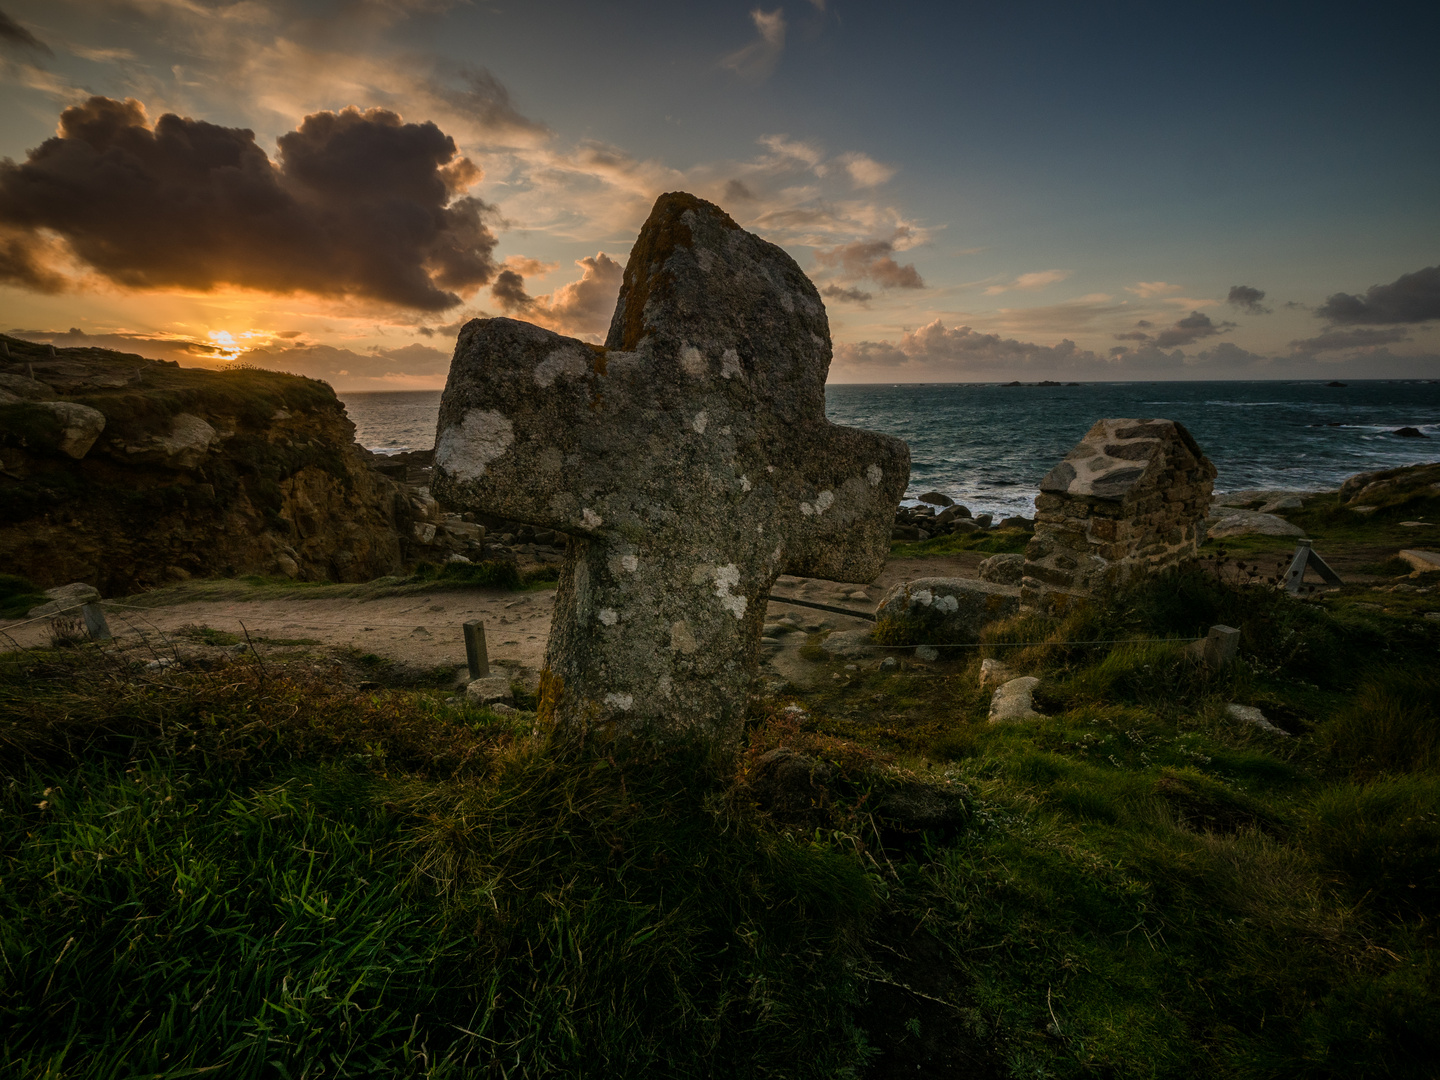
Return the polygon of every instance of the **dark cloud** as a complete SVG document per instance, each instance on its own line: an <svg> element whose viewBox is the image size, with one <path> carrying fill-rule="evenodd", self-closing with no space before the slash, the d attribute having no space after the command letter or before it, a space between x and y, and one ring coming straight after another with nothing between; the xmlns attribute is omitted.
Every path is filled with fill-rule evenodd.
<svg viewBox="0 0 1440 1080"><path fill-rule="evenodd" d="M5 13L0 10L0 44L37 51L49 55L53 55L53 51L30 32Z"/></svg>
<svg viewBox="0 0 1440 1080"><path fill-rule="evenodd" d="M1114 335L1115 339L1121 341L1146 341L1150 340L1150 335L1142 330L1135 330Z"/></svg>
<svg viewBox="0 0 1440 1080"><path fill-rule="evenodd" d="M846 288L832 283L823 287L820 291L822 296L831 299L862 304L872 299L872 294L856 287Z"/></svg>
<svg viewBox="0 0 1440 1080"><path fill-rule="evenodd" d="M1229 322L1214 323L1208 316L1197 311L1193 311L1190 315L1178 321L1170 327L1155 334L1153 340L1156 347L1162 349L1169 349L1191 344L1198 340L1214 336L1234 327L1236 324Z"/></svg>
<svg viewBox="0 0 1440 1080"><path fill-rule="evenodd" d="M526 292L524 286L524 276L512 269L503 269L498 274L491 288L491 294L503 312L511 314L528 310L535 302Z"/></svg>
<svg viewBox="0 0 1440 1080"><path fill-rule="evenodd" d="M1440 266L1433 266L1403 275L1388 284L1371 286L1363 296L1340 293L1333 294L1315 312L1335 324L1368 324L1375 325L1417 323L1440 318Z"/></svg>
<svg viewBox="0 0 1440 1080"><path fill-rule="evenodd" d="M834 271L844 281L871 280L882 288L924 288L925 284L913 264L900 265L892 256L896 248L893 240L854 241L828 250L821 249L816 251L817 264L824 269Z"/></svg>
<svg viewBox="0 0 1440 1080"><path fill-rule="evenodd" d="M490 292L503 311L569 335L599 339L608 330L623 277L623 266L601 251L595 256L578 259L575 265L582 269L580 278L556 288L552 293L533 296L527 295L522 274L508 268L500 271Z"/></svg>
<svg viewBox="0 0 1440 1080"><path fill-rule="evenodd" d="M1261 302L1266 296L1265 291L1245 285L1237 285L1230 288L1227 299L1227 304L1249 314L1270 314L1272 309L1264 306Z"/></svg>
<svg viewBox="0 0 1440 1080"><path fill-rule="evenodd" d="M727 204L754 201L757 197L753 191L741 180L733 178L726 182L722 201Z"/></svg>
<svg viewBox="0 0 1440 1080"><path fill-rule="evenodd" d="M457 153L454 141L431 123L407 123L383 109L315 113L279 140L279 161L273 164L248 131L165 114L151 129L141 103L94 97L61 114L60 133L29 153L24 163L0 162L0 227L12 243L0 246L0 279L34 286L37 266L55 275L54 252L46 233L60 236L77 258L114 283L136 289L242 287L271 292L360 298L429 311L448 308L495 277L494 238L485 220L491 209L476 198L457 195L480 177L479 169Z"/></svg>
<svg viewBox="0 0 1440 1080"><path fill-rule="evenodd" d="M1142 329L1149 329L1153 327L1153 323L1149 320L1141 319L1136 322L1136 327Z"/></svg>
<svg viewBox="0 0 1440 1080"><path fill-rule="evenodd" d="M1349 330L1330 329L1313 338L1291 341L1290 346L1293 354L1300 356L1313 356L1319 353L1361 348L1372 348L1408 340L1408 332L1400 329L1369 329L1361 328Z"/></svg>
<svg viewBox="0 0 1440 1080"><path fill-rule="evenodd" d="M546 126L521 114L515 106L508 90L487 68L460 67L449 69L460 86L432 85L433 92L472 119L492 137L508 137L524 142L547 139L553 134Z"/></svg>

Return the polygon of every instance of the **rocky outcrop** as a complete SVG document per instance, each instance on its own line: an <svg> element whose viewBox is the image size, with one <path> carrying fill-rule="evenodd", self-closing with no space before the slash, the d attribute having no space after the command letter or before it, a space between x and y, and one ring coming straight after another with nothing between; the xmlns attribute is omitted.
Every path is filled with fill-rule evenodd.
<svg viewBox="0 0 1440 1080"><path fill-rule="evenodd" d="M332 390L322 382L255 369L213 372L95 348L56 350L7 337L8 355L0 359L0 566L43 587L81 580L111 596L186 577L251 573L315 580L364 581L398 569L413 513L399 486L372 468L373 457L353 442L354 428Z"/></svg>
<svg viewBox="0 0 1440 1080"><path fill-rule="evenodd" d="M1073 597L1087 595L1096 585L1121 583L1137 569L1158 569L1196 557L1217 471L1181 423L1159 419L1108 419L1097 422L1080 442L1041 482L1034 536L1026 547L1021 606L1046 613L1063 609Z"/></svg>

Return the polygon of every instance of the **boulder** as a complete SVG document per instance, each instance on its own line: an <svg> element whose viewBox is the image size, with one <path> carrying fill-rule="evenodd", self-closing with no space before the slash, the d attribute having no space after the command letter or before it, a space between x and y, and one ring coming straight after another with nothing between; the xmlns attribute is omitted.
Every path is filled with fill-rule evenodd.
<svg viewBox="0 0 1440 1080"><path fill-rule="evenodd" d="M500 703L513 704L514 696L511 681L509 675L493 675L470 681L466 689L467 698L473 703L484 706Z"/></svg>
<svg viewBox="0 0 1440 1080"><path fill-rule="evenodd" d="M819 644L830 657L850 659L874 655L878 650L873 637L873 632L869 627L853 630L836 632L829 635Z"/></svg>
<svg viewBox="0 0 1440 1080"><path fill-rule="evenodd" d="M1225 713L1228 718L1255 726L1262 730L1281 735L1289 735L1283 730L1270 722L1259 708L1234 703L1230 703L1225 706Z"/></svg>
<svg viewBox="0 0 1440 1080"><path fill-rule="evenodd" d="M1219 512L1219 516L1211 521L1207 529L1207 534L1211 539L1243 535L1290 536L1303 537L1306 531L1276 515L1244 510L1227 509Z"/></svg>
<svg viewBox="0 0 1440 1080"><path fill-rule="evenodd" d="M1015 614L1019 605L1019 589L1014 586L972 579L931 577L919 579L894 586L883 598L877 610L877 624L891 624L911 639L943 644L977 643L981 631L988 623Z"/></svg>
<svg viewBox="0 0 1440 1080"><path fill-rule="evenodd" d="M944 494L937 491L930 491L919 496L919 500L924 503L946 508L950 507L954 504L954 500Z"/></svg>
<svg viewBox="0 0 1440 1080"><path fill-rule="evenodd" d="M950 523L958 520L971 518L971 513L968 508L960 504L954 504L948 506L937 515L936 519L937 523Z"/></svg>
<svg viewBox="0 0 1440 1080"><path fill-rule="evenodd" d="M94 586L78 582L45 590L43 594L49 601L45 604L37 606L29 610L28 617L35 618L57 615L67 611L76 611L82 605L100 600L100 593Z"/></svg>
<svg viewBox="0 0 1440 1080"><path fill-rule="evenodd" d="M1005 516L999 523L997 527L1005 529L1013 529L1030 530L1034 528L1034 523L1031 519L1027 518L1022 515Z"/></svg>
<svg viewBox="0 0 1440 1080"><path fill-rule="evenodd" d="M84 458L106 426L106 419L104 414L93 408L73 402L46 401L37 403L36 407L50 412L61 424L61 433L57 449L71 458L78 460Z"/></svg>
<svg viewBox="0 0 1440 1080"><path fill-rule="evenodd" d="M1023 577L1025 556L1019 553L1004 553L991 556L981 561L978 567L979 576L981 580L1009 586L1019 586Z"/></svg>
<svg viewBox="0 0 1440 1080"><path fill-rule="evenodd" d="M998 687L992 696L988 720L992 723L1015 722L1041 717L1033 708L1033 693L1040 683L1040 679L1033 676L1024 676L1011 679Z"/></svg>

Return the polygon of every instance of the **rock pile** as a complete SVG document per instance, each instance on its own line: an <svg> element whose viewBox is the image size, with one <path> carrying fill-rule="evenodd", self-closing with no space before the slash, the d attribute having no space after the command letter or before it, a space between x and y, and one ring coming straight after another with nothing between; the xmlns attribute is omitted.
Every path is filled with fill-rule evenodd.
<svg viewBox="0 0 1440 1080"><path fill-rule="evenodd" d="M891 534L892 540L911 542L927 540L937 536L956 534L965 535L982 533L996 529L1019 529L1030 532L1034 523L1023 516L1006 517L997 523L989 513L974 515L964 505L948 502L948 497L933 492L927 494L919 506L898 508ZM947 505L940 505L938 499L947 499Z"/></svg>
<svg viewBox="0 0 1440 1080"><path fill-rule="evenodd" d="M1182 425L1168 420L1105 419L1097 422L1075 448L1041 481L1034 538L1027 545L1021 589L1021 607L1046 612L1063 610L1073 596L1084 595L1099 584L1118 584L1138 569L1157 569L1196 557L1217 471Z"/></svg>

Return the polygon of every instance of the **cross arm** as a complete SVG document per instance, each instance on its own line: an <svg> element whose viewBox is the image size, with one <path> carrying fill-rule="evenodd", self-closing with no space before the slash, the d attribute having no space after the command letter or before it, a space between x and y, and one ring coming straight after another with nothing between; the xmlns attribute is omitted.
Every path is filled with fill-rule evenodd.
<svg viewBox="0 0 1440 1080"><path fill-rule="evenodd" d="M879 575L887 558L896 510L909 481L910 459L908 444L891 436L824 423L795 441L808 449L791 492L795 513L786 508L790 523L785 561L785 573L850 582L870 582Z"/></svg>

